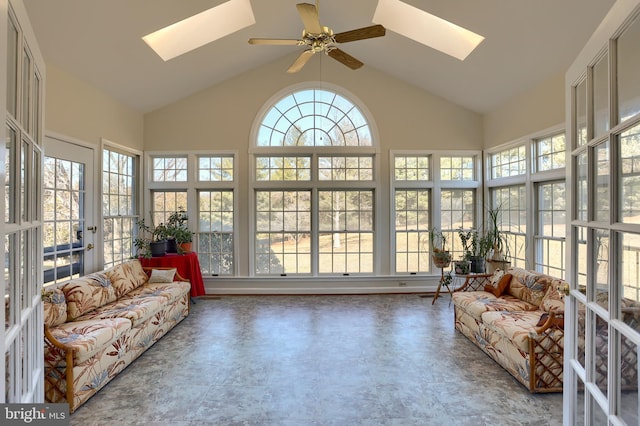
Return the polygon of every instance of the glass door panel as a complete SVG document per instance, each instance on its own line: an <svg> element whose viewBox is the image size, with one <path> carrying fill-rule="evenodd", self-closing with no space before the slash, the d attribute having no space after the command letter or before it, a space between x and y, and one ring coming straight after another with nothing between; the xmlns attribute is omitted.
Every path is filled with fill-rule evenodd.
<svg viewBox="0 0 640 426"><path fill-rule="evenodd" d="M81 276L93 270L93 255L86 253L93 248L93 233L85 231L93 224L92 172L93 150L51 138L45 138L45 155L43 176L44 184L43 209L44 284L64 281L74 277Z"/></svg>
<svg viewBox="0 0 640 426"><path fill-rule="evenodd" d="M604 135L610 129L609 118L609 88L608 61L609 55L605 54L596 64L593 69L593 112L594 134L594 138Z"/></svg>
<svg viewBox="0 0 640 426"><path fill-rule="evenodd" d="M595 200L594 209L595 220L608 223L610 220L609 216L610 178L609 142L607 141L595 147L594 152L595 168L594 172L595 176L595 190L593 191Z"/></svg>
<svg viewBox="0 0 640 426"><path fill-rule="evenodd" d="M577 146L582 146L586 144L588 140L587 127L587 89L586 80L584 79L575 88L576 116L576 126Z"/></svg>
<svg viewBox="0 0 640 426"><path fill-rule="evenodd" d="M640 19L636 18L633 24L624 31L617 41L618 61L617 65L618 101L618 121L622 122L632 117L640 112L640 79L637 78L640 73L640 61L638 61L637 48L640 43Z"/></svg>
<svg viewBox="0 0 640 426"><path fill-rule="evenodd" d="M618 168L618 174L620 183L619 198L620 202L618 220L624 223L640 224L640 125L637 125L621 134L619 138L619 145L620 165Z"/></svg>

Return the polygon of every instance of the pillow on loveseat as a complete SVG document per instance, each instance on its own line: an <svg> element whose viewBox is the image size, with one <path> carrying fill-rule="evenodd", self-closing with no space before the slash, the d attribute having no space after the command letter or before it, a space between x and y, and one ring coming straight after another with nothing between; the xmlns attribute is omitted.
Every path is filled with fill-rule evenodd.
<svg viewBox="0 0 640 426"><path fill-rule="evenodd" d="M497 297L499 297L506 292L509 286L511 279L511 274L507 274L502 270L496 270L491 278L490 284L485 285L484 291L489 292L493 294Z"/></svg>
<svg viewBox="0 0 640 426"><path fill-rule="evenodd" d="M150 277L148 283L169 283L173 282L177 269L173 268L174 269L152 269Z"/></svg>

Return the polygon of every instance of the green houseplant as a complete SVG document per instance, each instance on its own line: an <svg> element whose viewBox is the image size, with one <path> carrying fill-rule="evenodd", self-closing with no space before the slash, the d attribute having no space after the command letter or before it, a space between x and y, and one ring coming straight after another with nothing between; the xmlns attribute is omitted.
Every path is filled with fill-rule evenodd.
<svg viewBox="0 0 640 426"><path fill-rule="evenodd" d="M500 207L489 209L487 209L487 228L486 232L487 244L489 244L489 249L486 257L488 273L492 273L494 270L499 269L506 270L510 265L509 258L510 254L508 242L506 236L499 228L500 212Z"/></svg>
<svg viewBox="0 0 640 426"><path fill-rule="evenodd" d="M162 223L157 226L147 225L144 219L140 219L137 223L138 231L138 235L134 240L133 244L138 251L138 255L144 257L156 257L163 256L166 252L167 227Z"/></svg>
<svg viewBox="0 0 640 426"><path fill-rule="evenodd" d="M435 265L439 268L444 268L448 267L451 261L451 256L446 246L447 238L445 234L441 231L437 229L434 229L428 232L429 234L432 256Z"/></svg>
<svg viewBox="0 0 640 426"><path fill-rule="evenodd" d="M181 207L177 211L173 212L168 218L167 223L167 236L174 241L177 246L178 253L191 252L191 244L193 240L193 232L187 227L188 216L187 212Z"/></svg>

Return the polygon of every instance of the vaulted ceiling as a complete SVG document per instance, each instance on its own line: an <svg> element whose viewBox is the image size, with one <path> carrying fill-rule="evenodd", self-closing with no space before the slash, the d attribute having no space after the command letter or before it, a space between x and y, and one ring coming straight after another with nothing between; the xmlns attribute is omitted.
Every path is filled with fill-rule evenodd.
<svg viewBox="0 0 640 426"><path fill-rule="evenodd" d="M141 112L151 111L215 84L288 55L294 60L302 48L295 46L251 46L246 42L250 37L299 38L304 27L294 5L302 0L250 0L257 23L165 63L140 38L158 29L225 2L225 0L23 0L45 60ZM563 73L575 58L615 1L611 0L404 0L404 2L482 35L486 39L465 60L461 61L390 31L383 37L342 44L342 49L371 67L421 88L478 113L487 112L552 76ZM332 28L336 33L371 25L377 2L373 0L320 0L320 24Z"/></svg>

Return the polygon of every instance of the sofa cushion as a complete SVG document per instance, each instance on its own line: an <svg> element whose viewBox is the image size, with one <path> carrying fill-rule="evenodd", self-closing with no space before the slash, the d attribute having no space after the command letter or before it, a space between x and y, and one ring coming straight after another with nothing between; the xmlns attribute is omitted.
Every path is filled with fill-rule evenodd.
<svg viewBox="0 0 640 426"><path fill-rule="evenodd" d="M508 271L512 276L507 293L519 299L539 307L546 292L553 278L543 274L518 268L512 268Z"/></svg>
<svg viewBox="0 0 640 426"><path fill-rule="evenodd" d="M76 321L66 322L50 329L51 334L59 341L76 349L74 352L75 365L81 363L107 347L111 343L118 339L127 331L131 328L131 321L120 318L111 318L109 319L104 319L85 321ZM48 361L55 361L50 357L55 357L54 353L57 352L54 348L52 353L48 354ZM64 361L64 357L62 359L58 361Z"/></svg>
<svg viewBox="0 0 640 426"><path fill-rule="evenodd" d="M43 298L44 320L45 324L51 327L64 323L67 319L67 305L64 293L59 287L53 288L43 288Z"/></svg>
<svg viewBox="0 0 640 426"><path fill-rule="evenodd" d="M101 272L86 275L72 280L62 285L61 288L65 294L67 305L67 320L71 321L86 313L106 304L116 300L116 294L111 282L107 275Z"/></svg>
<svg viewBox="0 0 640 426"><path fill-rule="evenodd" d="M131 260L115 266L105 271L106 275L110 278L115 290L117 298L123 295L147 282L148 277L138 260Z"/></svg>
<svg viewBox="0 0 640 426"><path fill-rule="evenodd" d="M158 296L154 297L150 297L127 298L123 298L97 309L78 318L78 320L89 320L111 318L125 318L129 320L134 328L142 324L162 309L166 303L166 299Z"/></svg>
<svg viewBox="0 0 640 426"><path fill-rule="evenodd" d="M564 312L564 294L560 291L567 283L563 280L555 278L552 278L549 286L540 304L540 308L546 312L552 312L560 313Z"/></svg>
<svg viewBox="0 0 640 426"><path fill-rule="evenodd" d="M482 313L482 320L485 327L508 340L520 350L524 353L529 353L529 336L535 336L534 328L539 320L542 312L538 310L539 311L517 312L495 311ZM541 347L536 351L542 351L543 349L555 351L562 347L563 338L564 332L559 329L549 329L546 333L553 338L540 340ZM560 347L555 343L560 341Z"/></svg>
<svg viewBox="0 0 640 426"><path fill-rule="evenodd" d="M489 311L533 311L539 308L537 306L508 295L503 295L498 299L491 293L480 291L474 291L472 292L457 292L453 294L453 300L454 304L465 311L479 321L483 313Z"/></svg>
<svg viewBox="0 0 640 426"><path fill-rule="evenodd" d="M531 330L535 327L541 315L541 311L518 311L514 312L500 311L491 311L482 314L482 321L487 328L501 335L505 338L513 343L520 350L525 353L529 353L529 342L528 338Z"/></svg>
<svg viewBox="0 0 640 426"><path fill-rule="evenodd" d="M123 296L120 300L142 297L157 296L161 296L165 298L170 302L175 300L189 293L191 287L189 282L176 281L171 283L147 283L142 286L135 289Z"/></svg>

